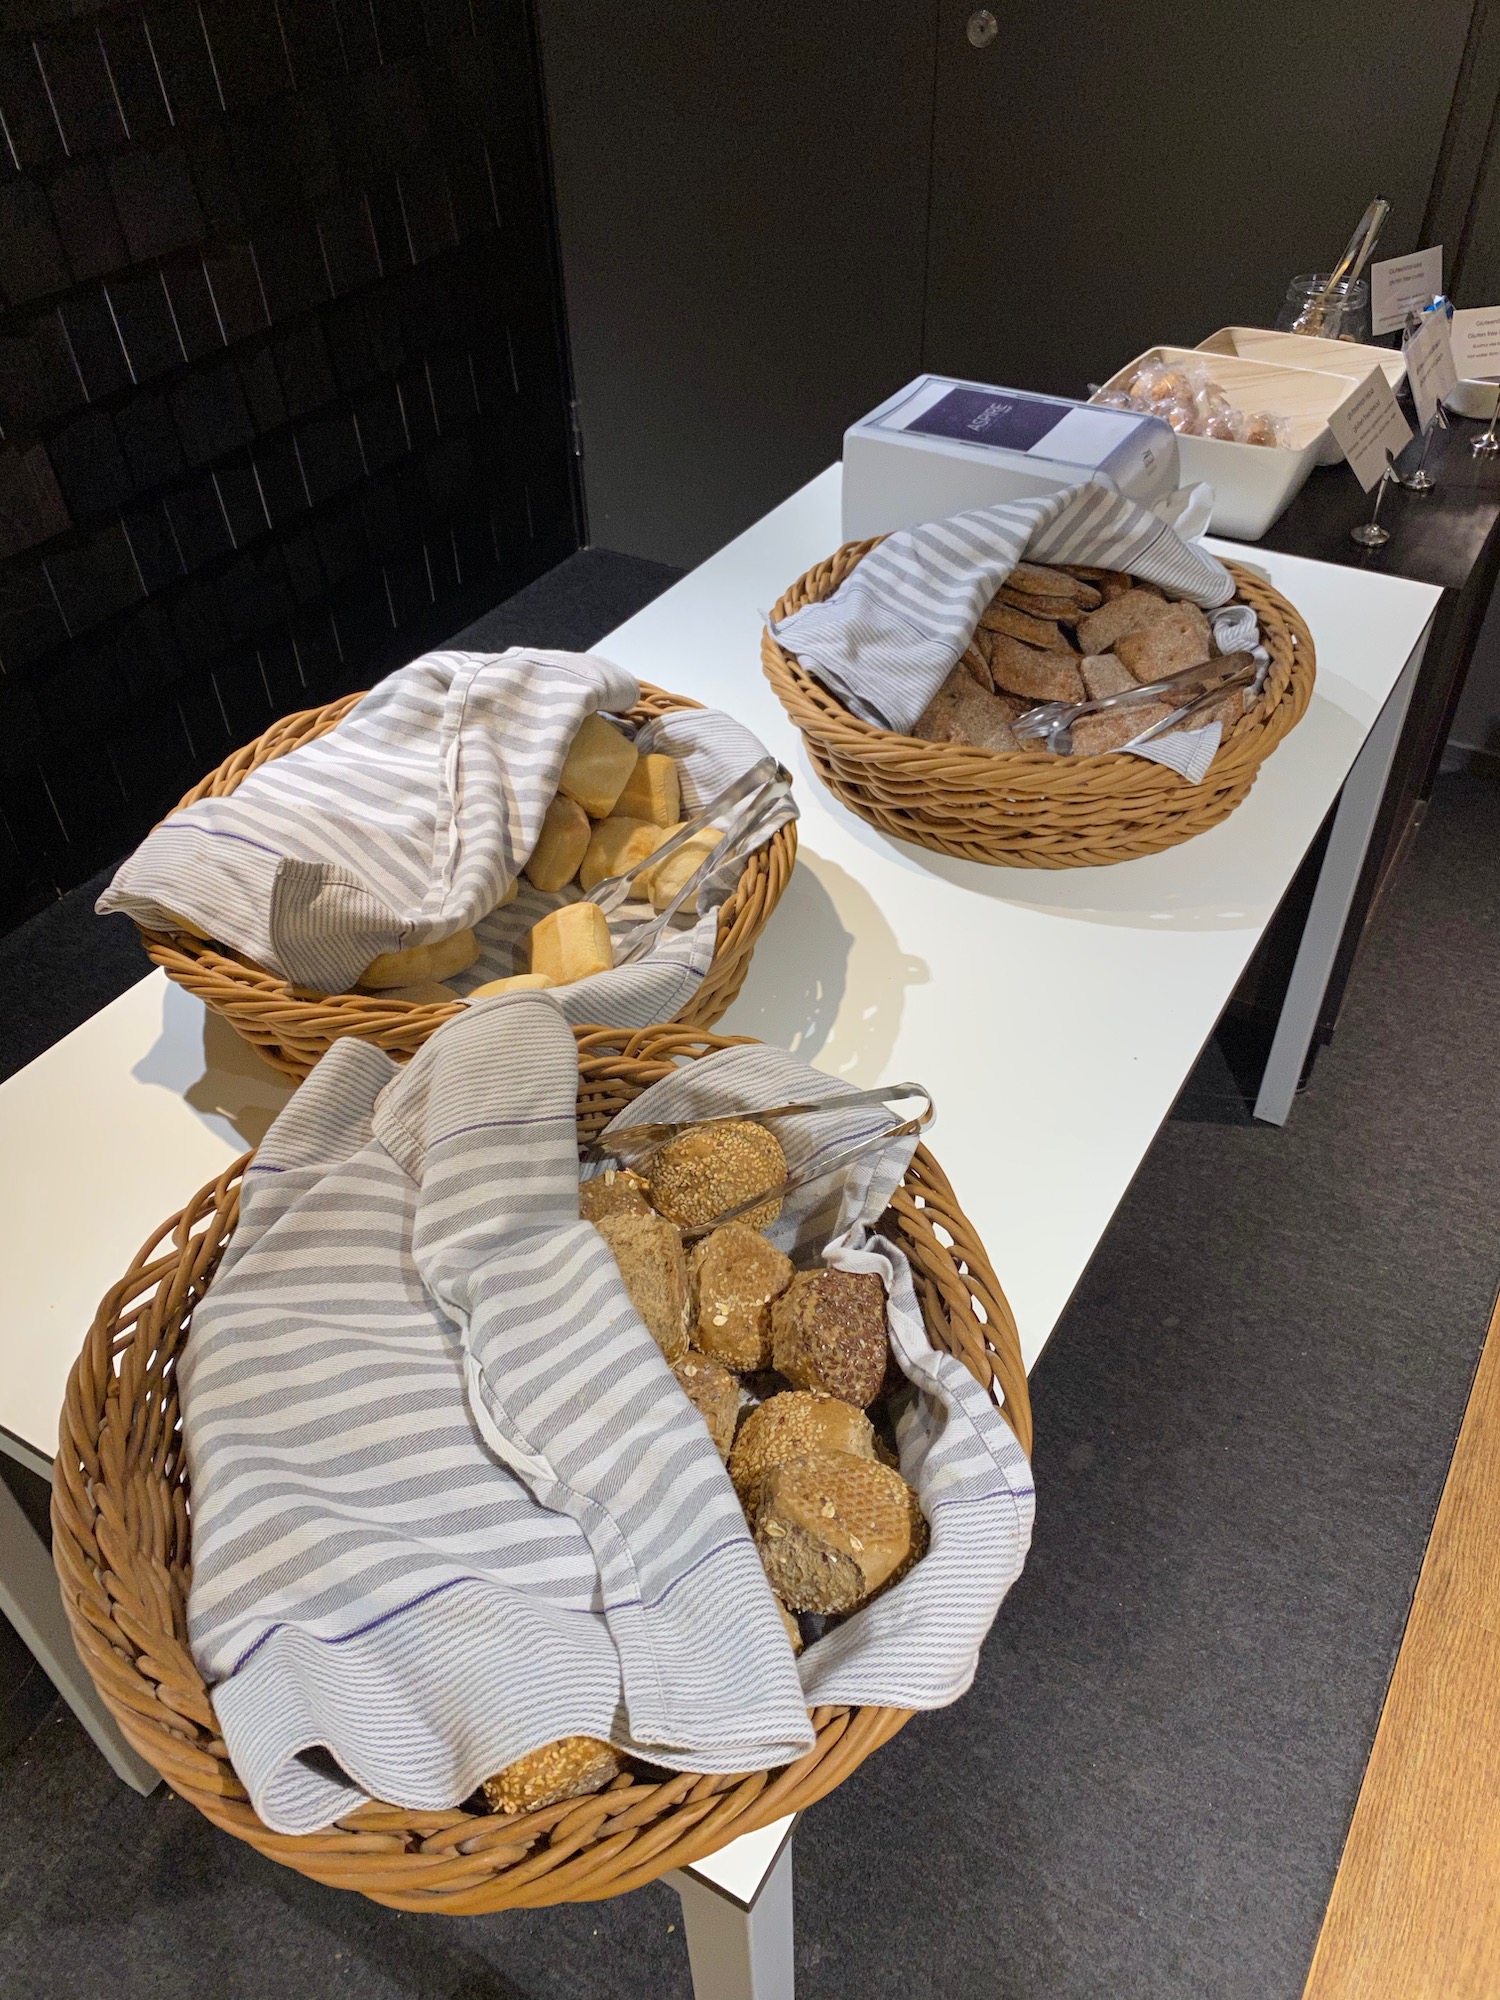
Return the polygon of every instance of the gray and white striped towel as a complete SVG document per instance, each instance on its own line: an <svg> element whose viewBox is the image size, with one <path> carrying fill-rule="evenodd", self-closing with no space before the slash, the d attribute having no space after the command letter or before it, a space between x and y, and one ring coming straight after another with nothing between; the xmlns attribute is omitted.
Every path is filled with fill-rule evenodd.
<svg viewBox="0 0 1500 2000"><path fill-rule="evenodd" d="M600 656L515 649L502 655L431 653L382 681L331 734L260 767L227 798L204 800L162 823L121 867L97 908L123 911L149 928L175 928L182 918L303 988L330 993L347 989L376 955L476 928L480 960L452 986L457 994L516 969L516 947L540 916L578 891L543 896L523 881L515 901L496 909L531 853L572 737L587 713L624 711L639 698L634 678ZM732 873L701 896L697 923L668 933L648 959L564 989L562 1005L572 1020L634 1027L670 1017L690 998L712 959L718 907L733 885ZM728 716L704 710L662 717L639 732L640 745L679 756L685 810L690 814L765 753L756 739Z"/></svg>
<svg viewBox="0 0 1500 2000"><path fill-rule="evenodd" d="M561 1734L594 1734L670 1769L739 1770L787 1762L809 1745L808 1702L857 1699L936 1706L967 1686L980 1639L1023 1557L1032 1513L1028 1466L959 1364L929 1354L901 1254L866 1232L902 1169L903 1148L889 1149L789 1211L780 1232L807 1252L826 1222L844 1225L830 1259L881 1270L892 1287L894 1347L921 1392L901 1431L902 1456L933 1524L933 1550L900 1586L803 1656L800 1676L724 1468L628 1299L602 1238L577 1216L574 1041L550 996L522 994L480 1003L441 1030L403 1071L366 1043L336 1043L274 1125L247 1175L239 1228L196 1318L179 1374L195 1516L189 1635L235 1766L261 1816L278 1831L314 1831L370 1796L430 1809L457 1804L488 1773ZM845 1089L772 1050L728 1050L647 1092L628 1116L680 1115L681 1091L717 1110ZM873 1114L827 1112L799 1121L788 1152L845 1143Z"/></svg>
<svg viewBox="0 0 1500 2000"><path fill-rule="evenodd" d="M1102 483L1090 482L1055 493L1001 503L891 534L861 562L830 599L803 607L772 627L776 638L853 713L876 726L908 734L973 637L981 613L1019 560L1083 564L1129 571L1206 607L1224 604L1234 593L1233 579L1221 563L1186 541L1153 513ZM1136 753L1188 773L1201 746L1193 739L1213 737L1203 769L1218 746L1217 724L1201 731L1149 744Z"/></svg>

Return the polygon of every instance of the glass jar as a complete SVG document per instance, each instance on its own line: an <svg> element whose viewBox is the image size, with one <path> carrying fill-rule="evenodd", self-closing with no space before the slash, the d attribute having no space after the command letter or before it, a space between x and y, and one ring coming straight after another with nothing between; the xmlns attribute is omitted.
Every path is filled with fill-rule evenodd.
<svg viewBox="0 0 1500 2000"><path fill-rule="evenodd" d="M1328 301L1321 337L1363 343L1371 340L1369 284L1365 278L1342 281ZM1283 305L1276 319L1276 330L1291 331L1300 314L1327 287L1329 274L1308 273L1296 276L1289 283Z"/></svg>

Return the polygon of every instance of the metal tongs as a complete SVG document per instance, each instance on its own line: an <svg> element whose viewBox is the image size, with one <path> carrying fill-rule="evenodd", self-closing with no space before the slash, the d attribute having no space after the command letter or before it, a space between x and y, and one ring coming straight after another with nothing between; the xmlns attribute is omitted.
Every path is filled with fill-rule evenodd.
<svg viewBox="0 0 1500 2000"><path fill-rule="evenodd" d="M1323 337L1328 313L1341 285L1347 282L1351 288L1360 275L1374 248L1390 210L1390 203L1378 196L1368 207L1334 270L1323 288L1303 306L1289 329L1292 333L1312 337Z"/></svg>
<svg viewBox="0 0 1500 2000"><path fill-rule="evenodd" d="M839 1149L835 1153L810 1162L780 1182L731 1207L704 1224L682 1230L683 1242L691 1243L771 1200L780 1198L802 1186L813 1184L894 1140L919 1133L931 1123L935 1108L930 1093L920 1084L909 1082L830 1098L674 1122L621 1127L591 1143L582 1156L585 1161L609 1158L626 1163L643 1161L685 1131L743 1122L761 1122L785 1116L852 1109L917 1096L924 1100L921 1112Z"/></svg>
<svg viewBox="0 0 1500 2000"><path fill-rule="evenodd" d="M1080 703L1048 702L1026 712L1011 725L1018 739L1041 738L1048 750L1054 749L1058 738L1085 716L1142 706L1193 688L1202 692L1121 748L1151 740L1177 726L1183 718L1205 707L1232 686L1252 683L1260 667L1252 652L1225 654L1153 682Z"/></svg>

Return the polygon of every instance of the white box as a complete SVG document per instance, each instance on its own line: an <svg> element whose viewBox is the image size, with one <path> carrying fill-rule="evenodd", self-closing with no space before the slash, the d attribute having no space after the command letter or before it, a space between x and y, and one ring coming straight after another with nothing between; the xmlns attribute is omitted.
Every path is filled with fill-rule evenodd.
<svg viewBox="0 0 1500 2000"><path fill-rule="evenodd" d="M1177 438L1184 483L1208 482L1216 493L1211 531L1251 542L1259 539L1286 508L1320 458L1329 416L1363 379L1284 367L1217 353L1211 372L1232 403L1252 413L1266 412L1284 419L1290 441L1287 447L1262 446L1181 434ZM1158 345L1133 359L1096 392L1096 400L1113 390L1124 390L1145 363L1202 360L1199 351Z"/></svg>
<svg viewBox="0 0 1500 2000"><path fill-rule="evenodd" d="M845 432L843 459L843 533L846 540L863 539L1008 499L1051 492L1104 473L1122 493L1148 506L1178 490L1178 440L1167 423L1143 414L1096 409L1071 401L923 374Z"/></svg>
<svg viewBox="0 0 1500 2000"><path fill-rule="evenodd" d="M1233 326L1220 329L1198 344L1198 352L1231 355L1290 368L1305 369L1360 381L1367 378L1371 368L1379 366L1386 375L1393 392L1398 392L1407 374L1404 352L1367 344L1326 339L1266 329ZM1343 462L1344 455L1331 430L1327 431L1318 463L1330 464Z"/></svg>

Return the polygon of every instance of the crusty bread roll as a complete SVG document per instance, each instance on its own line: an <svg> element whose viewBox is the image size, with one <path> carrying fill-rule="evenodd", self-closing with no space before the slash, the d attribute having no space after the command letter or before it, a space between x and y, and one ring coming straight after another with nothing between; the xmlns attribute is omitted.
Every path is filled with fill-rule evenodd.
<svg viewBox="0 0 1500 2000"><path fill-rule="evenodd" d="M592 836L592 825L586 812L576 801L559 793L548 806L538 838L526 863L524 871L533 888L552 894L570 883L577 874Z"/></svg>
<svg viewBox="0 0 1500 2000"><path fill-rule="evenodd" d="M597 905L587 900L563 905L547 914L530 930L528 942L530 971L544 975L556 986L563 986L613 967L613 944L606 918Z"/></svg>
<svg viewBox="0 0 1500 2000"><path fill-rule="evenodd" d="M743 1222L727 1224L694 1246L690 1258L697 1346L730 1369L745 1371L763 1369L771 1365L770 1304L792 1283L792 1262L761 1233Z"/></svg>
<svg viewBox="0 0 1500 2000"><path fill-rule="evenodd" d="M469 969L479 957L479 946L473 929L466 928L432 942L378 955L365 969L356 985L363 990L375 991L442 981Z"/></svg>
<svg viewBox="0 0 1500 2000"><path fill-rule="evenodd" d="M584 1736L568 1736L530 1752L485 1781L482 1790L492 1812L513 1814L531 1811L603 1789L619 1774L622 1767L617 1751L605 1741Z"/></svg>
<svg viewBox="0 0 1500 2000"><path fill-rule="evenodd" d="M640 757L614 807L615 814L644 820L664 830L673 826L681 820L680 787L677 762L669 755L651 753Z"/></svg>
<svg viewBox="0 0 1500 2000"><path fill-rule="evenodd" d="M819 1389L864 1409L877 1397L883 1382L888 1356L887 1306L883 1282L875 1273L853 1273L824 1268L795 1275L789 1288L772 1306L773 1366L798 1388Z"/></svg>
<svg viewBox="0 0 1500 2000"><path fill-rule="evenodd" d="M665 838L664 829L647 821L615 814L593 826L589 843L578 871L579 885L586 893L605 880L648 858Z"/></svg>
<svg viewBox="0 0 1500 2000"><path fill-rule="evenodd" d="M639 758L633 743L617 728L597 714L586 715L568 751L558 782L558 791L580 805L592 818L601 819L610 815Z"/></svg>
<svg viewBox="0 0 1500 2000"><path fill-rule="evenodd" d="M688 1351L688 1283L686 1261L678 1228L657 1214L614 1213L594 1223L613 1253L630 1299L669 1363L677 1363Z"/></svg>
<svg viewBox="0 0 1500 2000"><path fill-rule="evenodd" d="M792 1610L839 1616L856 1610L908 1563L917 1538L920 1507L899 1473L871 1459L824 1451L780 1464L765 1477L752 1529L772 1591Z"/></svg>
<svg viewBox="0 0 1500 2000"><path fill-rule="evenodd" d="M645 1173L654 1207L685 1229L705 1225L737 1204L779 1186L788 1172L780 1143L764 1126L748 1121L735 1120L688 1130L661 1147L646 1164ZM766 1228L780 1214L781 1200L777 1196L735 1219L754 1229Z"/></svg>
<svg viewBox="0 0 1500 2000"><path fill-rule="evenodd" d="M628 1169L607 1168L603 1174L583 1181L580 1185L580 1212L583 1219L597 1223L606 1216L620 1214L646 1215L652 1212L646 1193L646 1182Z"/></svg>
<svg viewBox="0 0 1500 2000"><path fill-rule="evenodd" d="M874 1457L876 1449L875 1433L863 1410L822 1392L792 1391L775 1395L750 1412L740 1430L729 1462L731 1479L748 1516L753 1520L763 1479L776 1465L817 1452L836 1451L859 1457Z"/></svg>
<svg viewBox="0 0 1500 2000"><path fill-rule="evenodd" d="M690 1351L673 1366L673 1374L704 1421L720 1457L727 1462L734 1438L739 1402L739 1386L735 1377L715 1361L699 1353Z"/></svg>
<svg viewBox="0 0 1500 2000"><path fill-rule="evenodd" d="M656 912L663 911L700 866L711 856L722 837L721 829L710 826L691 836L681 848L667 857L657 866L645 871L639 879ZM698 896L696 891L681 907L688 912L696 909ZM679 831L680 827L674 826L662 830L663 841Z"/></svg>
<svg viewBox="0 0 1500 2000"><path fill-rule="evenodd" d="M550 990L555 982L545 974L529 972L494 979L472 990L465 997L472 1001L516 991Z"/></svg>

